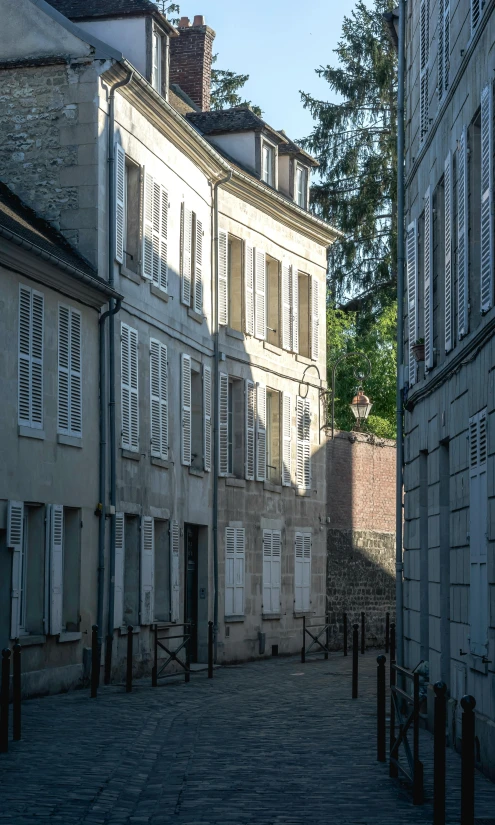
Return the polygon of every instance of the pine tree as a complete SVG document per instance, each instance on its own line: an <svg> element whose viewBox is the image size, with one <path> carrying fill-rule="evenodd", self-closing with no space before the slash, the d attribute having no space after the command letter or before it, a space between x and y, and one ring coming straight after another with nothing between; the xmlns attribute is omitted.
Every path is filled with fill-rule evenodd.
<svg viewBox="0 0 495 825"><path fill-rule="evenodd" d="M262 113L261 109L257 106L248 101L242 99L238 92L245 84L249 79L249 75L236 74L236 72L212 68L211 79L211 96L210 107L214 110L219 110L242 105L250 107L255 113L261 117ZM216 62L218 55L213 55L213 64Z"/></svg>

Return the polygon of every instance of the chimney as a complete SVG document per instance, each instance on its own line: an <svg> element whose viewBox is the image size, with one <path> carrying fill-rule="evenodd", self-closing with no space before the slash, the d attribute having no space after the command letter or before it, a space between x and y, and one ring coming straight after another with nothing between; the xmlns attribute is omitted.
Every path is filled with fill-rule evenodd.
<svg viewBox="0 0 495 825"><path fill-rule="evenodd" d="M212 53L212 44L216 33L205 24L205 18L201 15L196 15L192 26L188 17L181 17L178 28L180 36L170 39L170 69L169 80L170 84L178 84L182 89L202 111L210 111L210 92Z"/></svg>

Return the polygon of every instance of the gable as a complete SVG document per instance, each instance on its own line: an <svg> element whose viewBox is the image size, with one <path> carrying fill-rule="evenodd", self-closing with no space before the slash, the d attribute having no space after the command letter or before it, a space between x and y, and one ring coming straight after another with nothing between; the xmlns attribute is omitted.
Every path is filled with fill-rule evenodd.
<svg viewBox="0 0 495 825"><path fill-rule="evenodd" d="M49 5L43 2L31 2L31 0L0 0L0 18L2 22L2 62L7 61L25 60L32 57L41 57L57 55L69 55L73 57L82 57L91 53L91 47L54 18L56 13ZM67 22L72 29L72 24Z"/></svg>

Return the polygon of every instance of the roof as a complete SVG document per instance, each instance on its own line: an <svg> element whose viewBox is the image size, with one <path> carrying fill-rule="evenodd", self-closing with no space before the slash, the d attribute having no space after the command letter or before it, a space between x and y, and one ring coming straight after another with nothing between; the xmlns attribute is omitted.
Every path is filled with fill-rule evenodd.
<svg viewBox="0 0 495 825"><path fill-rule="evenodd" d="M183 91L179 85L174 83L175 84L170 84L169 91L169 102L178 113L185 115L190 112L200 112L201 110L187 94Z"/></svg>
<svg viewBox="0 0 495 825"><path fill-rule="evenodd" d="M284 154L299 156L309 165L313 167L318 167L319 163L308 153L297 144L288 138L283 129L279 131L281 135L286 138L287 142L279 147L279 155L286 155Z"/></svg>
<svg viewBox="0 0 495 825"><path fill-rule="evenodd" d="M149 0L46 0L49 4L70 20L86 20L94 18L108 18L113 17L151 15L171 35L178 36L178 32L154 3Z"/></svg>
<svg viewBox="0 0 495 825"><path fill-rule="evenodd" d="M286 137L271 127L247 106L240 106L225 110L202 112L191 112L186 115L187 119L204 135L211 135L231 132L254 131L264 131L269 133L271 138L278 144L283 144L289 142Z"/></svg>

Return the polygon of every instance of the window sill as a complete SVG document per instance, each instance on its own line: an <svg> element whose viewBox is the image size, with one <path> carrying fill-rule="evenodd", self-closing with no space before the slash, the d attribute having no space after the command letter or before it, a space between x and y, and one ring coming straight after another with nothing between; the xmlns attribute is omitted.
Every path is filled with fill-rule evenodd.
<svg viewBox="0 0 495 825"><path fill-rule="evenodd" d="M310 365L314 363L311 359L299 354L296 354L296 361L302 363L306 365Z"/></svg>
<svg viewBox="0 0 495 825"><path fill-rule="evenodd" d="M270 482L264 482L264 490L267 491L274 493L281 494L283 489L282 486L274 484Z"/></svg>
<svg viewBox="0 0 495 825"><path fill-rule="evenodd" d="M189 475L192 475L201 478L205 477L204 476L204 471L193 467L189 467Z"/></svg>
<svg viewBox="0 0 495 825"><path fill-rule="evenodd" d="M277 613L273 612L275 613L262 613L262 619L265 621L270 621L281 620L281 613Z"/></svg>
<svg viewBox="0 0 495 825"><path fill-rule="evenodd" d="M44 430L39 429L32 427L24 425L18 425L18 435L22 437L30 438L40 440L45 440L45 434Z"/></svg>
<svg viewBox="0 0 495 825"><path fill-rule="evenodd" d="M67 631L61 633L58 638L58 643L66 643L73 642L81 640L82 636L82 632L71 632Z"/></svg>
<svg viewBox="0 0 495 825"><path fill-rule="evenodd" d="M312 493L312 489L297 488L296 486L295 490L295 494L296 496L305 497L311 497Z"/></svg>
<svg viewBox="0 0 495 825"><path fill-rule="evenodd" d="M141 458L141 456L139 452L130 451L130 450L123 448L121 450L122 458L124 458L139 462Z"/></svg>
<svg viewBox="0 0 495 825"><path fill-rule="evenodd" d="M130 280L139 285L141 284L142 280L139 274L136 273L121 265L120 270L120 274Z"/></svg>
<svg viewBox="0 0 495 825"><path fill-rule="evenodd" d="M165 302L169 302L169 296L166 292L155 285L155 284L151 283L150 286L150 293L154 295L159 298Z"/></svg>
<svg viewBox="0 0 495 825"><path fill-rule="evenodd" d="M225 331L227 336L243 341L245 340L245 336L244 333L233 328L227 326Z"/></svg>
<svg viewBox="0 0 495 825"><path fill-rule="evenodd" d="M196 312L190 308L189 307L187 313L190 318L191 318L198 323L201 324L203 323L204 317L203 315Z"/></svg>
<svg viewBox="0 0 495 825"><path fill-rule="evenodd" d="M60 444L77 448L82 449L82 438L80 437L70 436L62 434L57 434L57 442Z"/></svg>
<svg viewBox="0 0 495 825"><path fill-rule="evenodd" d="M160 468L168 470L170 464L168 460L165 460L158 457L152 456L151 457L151 464Z"/></svg>
<svg viewBox="0 0 495 825"><path fill-rule="evenodd" d="M235 487L240 488L245 488L246 486L246 480L233 477L226 477L225 480L225 486Z"/></svg>
<svg viewBox="0 0 495 825"><path fill-rule="evenodd" d="M263 348L274 354L278 356L282 355L283 351L280 347L273 345L267 341L263 341Z"/></svg>
<svg viewBox="0 0 495 825"><path fill-rule="evenodd" d="M245 616L243 615L230 615L224 617L224 623L241 623L245 621Z"/></svg>
<svg viewBox="0 0 495 825"><path fill-rule="evenodd" d="M46 640L46 635L31 635L27 634L18 638L19 644L23 647L36 646L45 644Z"/></svg>

